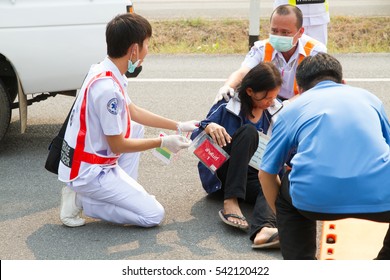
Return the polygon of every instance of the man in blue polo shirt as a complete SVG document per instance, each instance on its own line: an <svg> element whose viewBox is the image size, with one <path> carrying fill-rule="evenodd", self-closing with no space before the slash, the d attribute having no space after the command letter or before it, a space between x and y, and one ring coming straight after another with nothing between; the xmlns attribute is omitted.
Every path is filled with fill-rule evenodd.
<svg viewBox="0 0 390 280"><path fill-rule="evenodd" d="M316 259L316 220L333 220L345 218L359 218L390 223L390 125L382 103L376 96L363 89L344 85L342 79L342 66L333 56L323 53L303 59L297 70L296 79L301 95L280 113L273 130L271 139L264 154L259 175L264 194L271 207L276 213L282 254L284 259ZM377 259L390 259L390 227L385 237L383 248L379 253ZM281 183L277 175L287 161L289 168Z"/></svg>

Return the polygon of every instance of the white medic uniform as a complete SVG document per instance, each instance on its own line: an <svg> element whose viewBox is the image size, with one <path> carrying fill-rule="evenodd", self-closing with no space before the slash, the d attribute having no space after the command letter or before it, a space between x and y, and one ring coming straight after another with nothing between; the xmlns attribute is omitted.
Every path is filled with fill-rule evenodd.
<svg viewBox="0 0 390 280"><path fill-rule="evenodd" d="M306 34L315 39L321 42L325 45L327 45L327 36L328 38L327 26L330 21L328 0L274 0L274 9L280 5L288 4L296 6L302 11L303 17L303 26Z"/></svg>
<svg viewBox="0 0 390 280"><path fill-rule="evenodd" d="M72 111L65 134L62 157L59 168L59 180L64 182L77 193L77 204L82 207L85 215L91 217L115 223L136 225L146 227L158 225L164 217L164 209L154 196L148 194L137 181L138 166L140 153L130 153L118 155L112 152L107 142L106 135L118 135L123 133L124 137L142 138L144 133L144 127L132 121L127 106L132 102L127 94L127 78L121 74L116 66L108 57L100 63L92 66L79 93Z"/></svg>
<svg viewBox="0 0 390 280"><path fill-rule="evenodd" d="M304 34L303 34L298 41L296 50L288 62L286 62L281 52L274 50L272 46L269 44L268 39L255 42L254 45L248 53L241 65L251 68L254 67L263 61L270 61L274 63L282 75L283 83L278 96L284 99L288 99L298 93L295 80L296 69L299 63L307 56L313 56L320 52L327 52L327 48L320 42Z"/></svg>

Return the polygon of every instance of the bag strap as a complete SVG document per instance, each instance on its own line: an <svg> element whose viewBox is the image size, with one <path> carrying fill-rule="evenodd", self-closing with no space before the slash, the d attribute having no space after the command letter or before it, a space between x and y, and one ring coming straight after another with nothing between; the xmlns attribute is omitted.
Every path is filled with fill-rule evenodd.
<svg viewBox="0 0 390 280"><path fill-rule="evenodd" d="M64 138L65 133L67 125L69 121L70 116L76 101L76 98L75 100L63 124L58 134L61 138Z"/></svg>
<svg viewBox="0 0 390 280"><path fill-rule="evenodd" d="M76 96L72 106L69 111L67 116L58 134L62 139L64 139L66 128L69 121L70 116L77 99L77 94ZM88 76L88 73L84 78L82 83L83 85L85 81Z"/></svg>

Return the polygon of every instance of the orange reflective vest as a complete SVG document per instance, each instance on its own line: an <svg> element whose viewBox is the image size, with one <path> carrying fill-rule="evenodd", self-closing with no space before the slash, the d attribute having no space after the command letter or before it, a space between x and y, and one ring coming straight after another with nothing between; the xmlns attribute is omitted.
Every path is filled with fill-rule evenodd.
<svg viewBox="0 0 390 280"><path fill-rule="evenodd" d="M274 51L274 49L271 44L270 44L268 39L266 40L265 41L264 52L264 56L263 61L266 62L271 62L272 60L272 55ZM306 56L309 56L315 45L317 44L315 40L312 39L312 40L307 41L305 45L304 44L304 49ZM295 77L294 80L294 93L295 95L298 94L298 89ZM299 55L298 62L298 66L305 57L304 55L300 54Z"/></svg>

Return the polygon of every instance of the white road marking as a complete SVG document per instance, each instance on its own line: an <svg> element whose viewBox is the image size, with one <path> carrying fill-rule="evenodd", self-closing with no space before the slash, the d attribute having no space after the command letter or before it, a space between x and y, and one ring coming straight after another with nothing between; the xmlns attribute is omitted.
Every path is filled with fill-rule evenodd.
<svg viewBox="0 0 390 280"><path fill-rule="evenodd" d="M159 82L224 82L228 79L218 78L135 78L131 78L130 77L129 82L152 82L150 83ZM343 78L348 82L390 82L390 78Z"/></svg>

